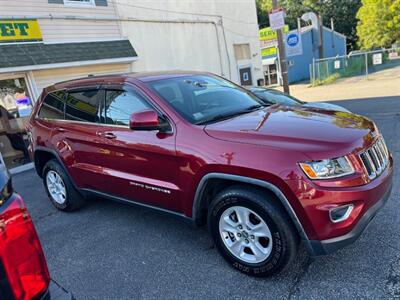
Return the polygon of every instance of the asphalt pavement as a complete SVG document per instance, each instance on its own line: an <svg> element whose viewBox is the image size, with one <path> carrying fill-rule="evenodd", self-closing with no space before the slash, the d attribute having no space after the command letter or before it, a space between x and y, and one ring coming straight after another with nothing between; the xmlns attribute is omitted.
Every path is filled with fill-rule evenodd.
<svg viewBox="0 0 400 300"><path fill-rule="evenodd" d="M196 229L178 219L152 211L99 199L90 201L86 207L75 213L64 213L56 210L47 198L41 180L33 170L15 175L13 179L15 188L22 196L31 214L43 245L51 275L56 281L74 294L77 299L250 299L358 299L362 298L379 299L389 299L400 296L400 213L399 207L400 193L400 173L396 167L392 195L388 202L356 243L329 256L311 258L301 248L295 265L275 277L260 279L249 277L234 270L224 261L214 248L205 228ZM381 130L397 164L400 158L400 96L362 100L335 101L335 103L373 119Z"/></svg>

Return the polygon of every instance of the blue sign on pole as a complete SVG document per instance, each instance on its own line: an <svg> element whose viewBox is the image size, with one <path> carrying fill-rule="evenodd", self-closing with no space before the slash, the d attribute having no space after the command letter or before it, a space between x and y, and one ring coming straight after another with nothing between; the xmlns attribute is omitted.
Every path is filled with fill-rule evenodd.
<svg viewBox="0 0 400 300"><path fill-rule="evenodd" d="M300 35L297 31L295 32L291 32L286 35L285 43L286 53L287 57L293 56L302 55L303 53L301 37L301 33Z"/></svg>

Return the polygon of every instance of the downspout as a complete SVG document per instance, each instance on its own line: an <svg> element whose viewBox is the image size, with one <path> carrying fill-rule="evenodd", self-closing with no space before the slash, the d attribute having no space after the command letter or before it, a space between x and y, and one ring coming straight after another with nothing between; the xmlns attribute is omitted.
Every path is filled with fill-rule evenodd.
<svg viewBox="0 0 400 300"><path fill-rule="evenodd" d="M113 1L109 1L112 3L114 9L115 15L116 15L118 19L120 19L120 15L117 3ZM120 36L123 37L123 32L121 22L122 21L118 21L118 28Z"/></svg>
<svg viewBox="0 0 400 300"><path fill-rule="evenodd" d="M217 46L219 55L220 69L221 76L223 76L224 77L225 75L223 71L223 67L222 56L219 37L218 31L218 27L216 23L217 22L212 22L214 26L216 34L217 42Z"/></svg>
<svg viewBox="0 0 400 300"><path fill-rule="evenodd" d="M223 19L221 15L220 20L220 24L222 29L224 41L226 53L228 64L229 75L229 79L232 80L231 62L230 59L227 43L226 35L225 33L225 29L223 23Z"/></svg>

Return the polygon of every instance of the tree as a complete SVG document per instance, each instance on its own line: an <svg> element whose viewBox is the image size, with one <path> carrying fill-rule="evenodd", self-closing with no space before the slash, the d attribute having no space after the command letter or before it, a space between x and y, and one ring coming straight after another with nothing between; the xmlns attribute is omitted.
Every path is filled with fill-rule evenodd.
<svg viewBox="0 0 400 300"><path fill-rule="evenodd" d="M291 30L297 27L297 18L300 18L303 13L312 11L322 16L324 26L330 27L330 19L333 18L334 22L335 30L343 34L347 37L348 47L351 50L356 48L358 38L356 32L357 20L356 15L361 5L361 0L282 0L278 2L286 9L286 22ZM264 27L269 26L268 13L272 7L272 0L257 0L258 18L260 27Z"/></svg>
<svg viewBox="0 0 400 300"><path fill-rule="evenodd" d="M301 17L301 16L305 11L301 0L278 0L279 5L285 7L286 13L286 17L285 21L287 25L288 24L290 29L297 28L297 18ZM257 10L259 26L261 27L268 27L269 25L268 12L272 10L272 0L257 0Z"/></svg>
<svg viewBox="0 0 400 300"><path fill-rule="evenodd" d="M357 28L357 34L359 38L359 46L363 49L368 49L382 47L390 47L393 43L400 42L400 0L362 0L362 5L357 14L359 20Z"/></svg>

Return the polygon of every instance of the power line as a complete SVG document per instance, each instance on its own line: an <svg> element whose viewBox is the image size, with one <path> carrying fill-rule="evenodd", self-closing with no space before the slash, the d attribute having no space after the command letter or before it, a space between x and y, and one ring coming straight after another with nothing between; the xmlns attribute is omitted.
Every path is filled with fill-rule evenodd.
<svg viewBox="0 0 400 300"><path fill-rule="evenodd" d="M123 3L117 0L109 0L115 4L123 5L124 6L142 9L154 11L158 11L176 14L189 15L195 16L212 17L222 18L233 22L252 25L258 25L258 23L256 22L249 22L236 20L236 19L220 15L215 14L197 13L181 11L170 10L166 9L149 7L131 4L125 3Z"/></svg>

